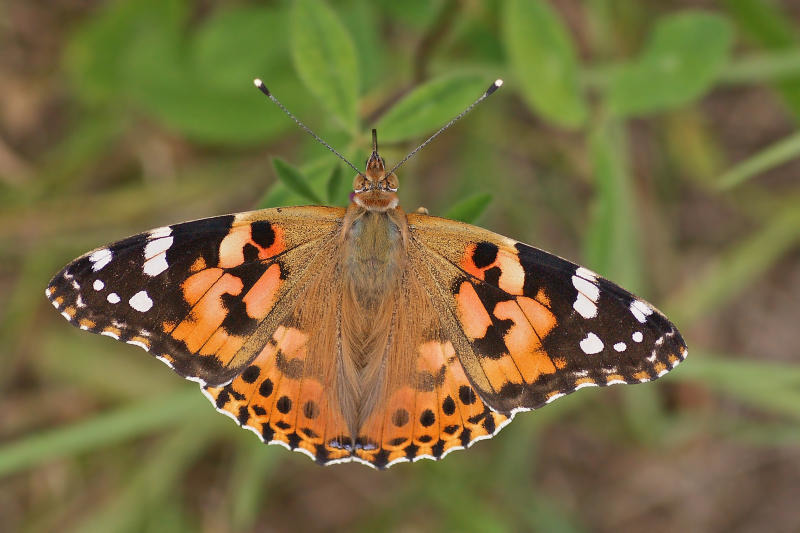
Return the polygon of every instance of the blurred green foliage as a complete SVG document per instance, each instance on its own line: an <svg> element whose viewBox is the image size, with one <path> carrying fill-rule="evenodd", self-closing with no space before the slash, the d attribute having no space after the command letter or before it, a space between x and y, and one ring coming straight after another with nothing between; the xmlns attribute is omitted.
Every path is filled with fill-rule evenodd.
<svg viewBox="0 0 800 533"><path fill-rule="evenodd" d="M14 518L20 530L128 531L261 530L263 521L280 515L289 498L303 498L312 481L349 494L351 483L376 487L375 495L353 490L356 513L292 517L295 528L328 530L339 525L351 530L580 531L593 529L590 518L542 483L544 429L561 422L589 428L621 449L640 446L654 459L666 448L706 437L766 446L773 438L797 446L800 409L797 345L789 347L786 362L767 362L758 354L729 353L728 333L714 336L706 319L723 313L800 243L797 185L774 192L760 182L762 174L800 155L797 133L729 158L708 123L717 94L728 87L774 89L793 130L800 118L800 54L797 25L774 1L725 0L713 11L649 6L635 0L571 2L512 0L506 2L313 0L192 4L187 0L119 0L94 7L65 33L64 54L54 60L57 84L66 83L64 124L25 180L0 170L2 298L0 399L16 417L0 430L0 484L23 493L26 479L57 464L65 488L39 491ZM261 444L214 413L193 385L180 383L157 363L116 345L69 330L42 301L47 277L69 259L100 244L150 227L225 211L310 202L346 205L352 172L302 132L251 85L258 76L289 109L356 164L369 152L368 128L377 126L382 153L391 164L469 104L498 76L507 81L499 92L406 166L400 176L403 204L411 211L420 200L434 205L430 212L488 226L578 260L659 304L686 334L692 357L659 384L607 394L584 390L515 422L492 442L433 463L396 467L384 475L336 466L321 472L307 460ZM689 261L687 248L707 227L682 227L684 198L699 195L708 206L723 206L743 221L733 236ZM735 401L759 414L745 417L696 398L699 391ZM657 130L644 175L641 170L640 124ZM670 382L688 399L676 410L663 399ZM78 396L76 412L52 406Z"/></svg>

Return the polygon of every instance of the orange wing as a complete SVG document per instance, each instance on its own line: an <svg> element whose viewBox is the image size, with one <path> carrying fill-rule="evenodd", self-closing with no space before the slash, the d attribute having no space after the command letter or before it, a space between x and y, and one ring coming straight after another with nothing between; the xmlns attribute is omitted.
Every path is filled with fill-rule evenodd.
<svg viewBox="0 0 800 533"><path fill-rule="evenodd" d="M686 345L676 328L653 306L584 268L550 254L471 225L420 214L408 214L412 280L424 286L428 298L399 305L407 314L439 317L437 325L413 347L417 381L396 388L362 431L361 441L369 445L356 452L360 459L380 468L425 457L435 459L497 433L518 411L532 410L583 387L646 382L664 375L687 356Z"/></svg>

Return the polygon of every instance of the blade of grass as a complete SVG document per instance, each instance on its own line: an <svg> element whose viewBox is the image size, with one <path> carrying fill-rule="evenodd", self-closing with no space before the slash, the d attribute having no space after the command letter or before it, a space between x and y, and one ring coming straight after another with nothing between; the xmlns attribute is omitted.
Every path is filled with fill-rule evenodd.
<svg viewBox="0 0 800 533"><path fill-rule="evenodd" d="M147 509L162 504L165 498L177 491L177 486L183 476L193 463L207 448L214 436L215 424L197 424L192 420L187 420L184 424L167 435L156 451L148 453L147 461L132 467L133 477L122 485L122 490L112 500L81 522L74 530L84 533L97 532L134 531L140 528L147 520Z"/></svg>
<svg viewBox="0 0 800 533"><path fill-rule="evenodd" d="M169 395L125 406L70 425L30 435L0 446L0 476L35 466L44 462L93 450L155 431L174 424L197 408L200 401L198 391L191 387Z"/></svg>
<svg viewBox="0 0 800 533"><path fill-rule="evenodd" d="M745 357L724 357L693 349L691 364L682 364L680 370L675 372L675 379L698 382L704 386L729 395L757 407L796 418L800 418L800 365L768 362Z"/></svg>
<svg viewBox="0 0 800 533"><path fill-rule="evenodd" d="M800 156L800 130L765 148L756 154L748 158L727 171L720 177L717 185L720 190L727 190L768 170Z"/></svg>
<svg viewBox="0 0 800 533"><path fill-rule="evenodd" d="M241 442L230 479L229 499L231 512L231 522L233 531L248 531L253 529L266 497L269 487L269 478L278 463L278 455L283 452L268 446L249 436Z"/></svg>
<svg viewBox="0 0 800 533"><path fill-rule="evenodd" d="M747 288L760 275L769 268L786 252L800 243L800 209L795 205L788 205L768 219L759 231L733 245L731 249L721 255L718 261L672 296L662 307L667 315L677 324L689 324L722 305Z"/></svg>
<svg viewBox="0 0 800 533"><path fill-rule="evenodd" d="M625 134L619 121L608 119L599 124L591 134L590 145L596 190L590 229L585 238L584 248L589 267L614 280L635 293L642 292L642 264L637 231L633 186L628 167Z"/></svg>

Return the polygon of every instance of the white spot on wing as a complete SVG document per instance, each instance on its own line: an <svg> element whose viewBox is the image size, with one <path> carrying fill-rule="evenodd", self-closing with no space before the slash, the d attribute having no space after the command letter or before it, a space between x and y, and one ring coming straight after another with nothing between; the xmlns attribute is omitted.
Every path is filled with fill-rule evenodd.
<svg viewBox="0 0 800 533"><path fill-rule="evenodd" d="M150 259L168 250L172 245L175 239L171 236L159 238L148 241L145 247L144 254L145 259Z"/></svg>
<svg viewBox="0 0 800 533"><path fill-rule="evenodd" d="M591 332L580 342L580 347L585 353L589 355L598 353L602 351L604 346L602 342L597 335Z"/></svg>
<svg viewBox="0 0 800 533"><path fill-rule="evenodd" d="M116 334L112 332L108 331L103 331L99 334L102 335L108 336L116 340L119 340L119 336Z"/></svg>
<svg viewBox="0 0 800 533"><path fill-rule="evenodd" d="M626 348L626 344L623 342L619 342L615 344L614 345L613 347L615 351L620 352L624 351Z"/></svg>
<svg viewBox="0 0 800 533"><path fill-rule="evenodd" d="M99 291L103 289L105 285L103 281L99 279L98 279L94 281L93 286L93 287L95 291Z"/></svg>
<svg viewBox="0 0 800 533"><path fill-rule="evenodd" d="M154 229L149 232L150 238L155 239L169 236L172 234L172 230L170 226L165 226Z"/></svg>
<svg viewBox="0 0 800 533"><path fill-rule="evenodd" d="M108 294L107 299L108 302L114 304L118 303L121 301L120 296L113 292Z"/></svg>
<svg viewBox="0 0 800 533"><path fill-rule="evenodd" d="M110 262L112 258L112 254L111 250L107 249L101 249L92 253L89 257L90 262L92 262L92 269L95 273L100 270Z"/></svg>
<svg viewBox="0 0 800 533"><path fill-rule="evenodd" d="M643 336L642 332L638 331L637 331L632 334L632 339L633 341L638 343L642 342L643 338Z"/></svg>
<svg viewBox="0 0 800 533"><path fill-rule="evenodd" d="M156 276L165 271L168 267L168 265L165 254L162 254L146 261L143 266L143 273L151 277Z"/></svg>
<svg viewBox="0 0 800 533"><path fill-rule="evenodd" d="M171 235L149 241L145 247L144 253L145 261L143 267L143 272L148 276L153 277L161 273L167 269L168 265L165 252L172 246L174 239Z"/></svg>
<svg viewBox="0 0 800 533"><path fill-rule="evenodd" d="M584 267L577 267L576 274L581 277L590 281L595 282L597 281L597 274L590 270Z"/></svg>
<svg viewBox="0 0 800 533"><path fill-rule="evenodd" d="M139 341L131 340L129 340L125 343L140 347L146 351L149 351L149 347L145 344Z"/></svg>
<svg viewBox="0 0 800 533"><path fill-rule="evenodd" d="M50 298L49 297L51 296L52 292L50 289L51 288L46 288L45 293L46 297Z"/></svg>
<svg viewBox="0 0 800 533"><path fill-rule="evenodd" d="M571 277L574 288L587 297L593 302L597 302L599 295L599 287L590 282L583 278L576 275L574 275Z"/></svg>
<svg viewBox="0 0 800 533"><path fill-rule="evenodd" d="M630 305L630 310L636 319L641 323L645 323L647 317L653 313L652 307L651 309L648 304L640 300L634 300Z"/></svg>
<svg viewBox="0 0 800 533"><path fill-rule="evenodd" d="M61 314L66 320L71 321L72 319L72 318L68 313L64 312L61 313Z"/></svg>
<svg viewBox="0 0 800 533"><path fill-rule="evenodd" d="M133 296L129 300L129 305L134 309L141 312L145 312L149 310L153 305L153 301L149 296L146 291L143 290L138 292Z"/></svg>
<svg viewBox="0 0 800 533"><path fill-rule="evenodd" d="M576 300L573 304L573 308L585 319L590 319L597 316L597 305L588 298L587 296L580 292L578 292Z"/></svg>

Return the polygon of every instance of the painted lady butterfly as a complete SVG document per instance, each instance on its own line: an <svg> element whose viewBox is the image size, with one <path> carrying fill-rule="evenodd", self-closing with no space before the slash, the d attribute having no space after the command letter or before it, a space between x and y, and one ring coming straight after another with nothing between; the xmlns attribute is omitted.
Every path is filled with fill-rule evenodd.
<svg viewBox="0 0 800 533"><path fill-rule="evenodd" d="M73 261L53 278L45 294L72 325L143 348L185 378L197 382L216 407L267 442L305 453L320 465L354 461L382 469L402 461L441 457L494 435L520 411L535 409L583 387L646 382L664 375L687 356L686 345L676 328L654 307L584 267L478 227L417 212L408 214L398 207L396 167L388 171L375 143L364 173L357 171L349 207L284 207L210 218L158 228L95 250ZM498 79L476 104L501 85ZM257 79L256 84L280 106Z"/></svg>

